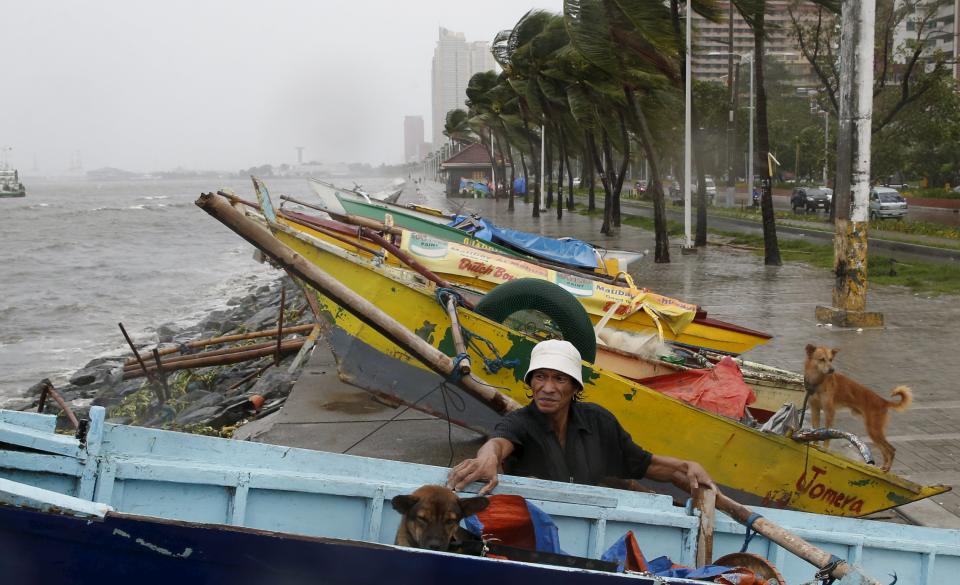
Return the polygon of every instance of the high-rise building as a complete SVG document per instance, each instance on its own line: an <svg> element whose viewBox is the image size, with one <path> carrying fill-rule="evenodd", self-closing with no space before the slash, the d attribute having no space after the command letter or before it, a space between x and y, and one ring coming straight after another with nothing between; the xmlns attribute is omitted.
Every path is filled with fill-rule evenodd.
<svg viewBox="0 0 960 585"><path fill-rule="evenodd" d="M914 46L918 39L926 45L921 58L928 61L939 53L941 57L945 57L951 64L953 78L960 80L960 30L960 0L952 0L948 2L941 0L925 0L912 5L913 10L898 25L894 33L894 44L895 48ZM906 60L908 53L900 53L895 59L901 63ZM897 0L897 7L902 8L904 4L902 0Z"/></svg>
<svg viewBox="0 0 960 585"><path fill-rule="evenodd" d="M443 130L447 112L451 110L464 107L466 98L465 90L471 76L481 71L496 70L496 64L490 51L490 43L485 41L467 42L463 33L453 32L441 27L439 31L439 38L434 54L432 68L432 126L431 131L434 147L444 142Z"/></svg>
<svg viewBox="0 0 960 585"><path fill-rule="evenodd" d="M404 161L408 163L420 160L425 153L421 150L424 140L424 122L422 116L404 116Z"/></svg>
<svg viewBox="0 0 960 585"><path fill-rule="evenodd" d="M751 54L754 49L754 38L752 30L734 7L733 19L732 49L729 26L730 2L720 0L716 5L725 18L722 22L713 23L696 14L693 18L694 46L691 65L694 79L701 80L725 81L728 74L728 54L733 52L736 67L741 57ZM797 41L792 32L792 26L788 9L789 1L768 0L765 20L767 35L765 50L769 58L775 58L777 62L785 66L793 85L807 87L820 85L812 69L803 56ZM817 9L810 5L801 4L793 10L801 19L805 19ZM749 57L744 62L749 62Z"/></svg>

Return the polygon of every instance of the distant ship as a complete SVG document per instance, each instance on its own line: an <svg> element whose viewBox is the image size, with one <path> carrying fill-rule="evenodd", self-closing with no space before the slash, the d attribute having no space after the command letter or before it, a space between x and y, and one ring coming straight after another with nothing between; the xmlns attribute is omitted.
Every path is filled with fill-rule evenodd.
<svg viewBox="0 0 960 585"><path fill-rule="evenodd" d="M0 198L17 197L24 197L26 193L24 185L20 182L17 170L4 167L0 167Z"/></svg>

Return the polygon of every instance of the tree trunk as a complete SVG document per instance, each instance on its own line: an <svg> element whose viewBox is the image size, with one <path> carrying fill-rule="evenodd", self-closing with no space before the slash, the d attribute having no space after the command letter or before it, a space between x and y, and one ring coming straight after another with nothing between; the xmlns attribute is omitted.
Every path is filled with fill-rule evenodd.
<svg viewBox="0 0 960 585"><path fill-rule="evenodd" d="M588 212L596 210L595 187L595 166L594 161L595 151L595 146L593 134L589 131L585 131L584 135L585 143L584 172L588 182Z"/></svg>
<svg viewBox="0 0 960 585"><path fill-rule="evenodd" d="M521 118L523 122L524 129L534 166L534 173L535 179L533 203L532 216L539 217L540 202L539 183L540 179L539 164L537 157L528 123L528 118L527 107L524 101L520 99L521 113ZM527 193L531 190L528 182L526 185ZM525 201L527 200L525 195Z"/></svg>
<svg viewBox="0 0 960 585"><path fill-rule="evenodd" d="M613 161L612 150L608 133L604 127L602 137L602 145L604 157L603 166L604 187L605 189L603 221L601 232L606 235L612 235L613 205L613 182L615 178L610 170Z"/></svg>
<svg viewBox="0 0 960 585"><path fill-rule="evenodd" d="M520 158L523 176L523 184L524 188L523 199L525 204L529 203L528 192L529 194L528 177L528 171L524 154L522 149L518 149L518 151Z"/></svg>
<svg viewBox="0 0 960 585"><path fill-rule="evenodd" d="M697 178L697 219L694 246L703 248L707 243L707 202L705 172L705 155L703 151L704 138L700 129L698 108L693 108L692 114L694 137L694 161Z"/></svg>
<svg viewBox="0 0 960 585"><path fill-rule="evenodd" d="M556 215L558 220L562 219L563 211L563 178L565 167L565 158L563 155L564 147L561 135L558 146L560 150L559 157L557 179L557 194Z"/></svg>
<svg viewBox="0 0 960 585"><path fill-rule="evenodd" d="M754 13L754 37L755 45L754 60L756 91L757 135L758 145L757 151L758 159L764 176L761 203L762 221L764 240L765 265L782 266L777 238L772 196L772 175L768 157L769 151L769 144L766 94L764 84L763 58L764 52L765 16L763 7L764 3L760 3L760 8Z"/></svg>
<svg viewBox="0 0 960 585"><path fill-rule="evenodd" d="M500 145L498 151L500 154L500 171L498 175L499 177L500 189L499 189L501 196L506 195L509 191L510 185L507 184L507 164L508 156L504 156L505 150L509 152L509 144L506 137L506 132L497 138Z"/></svg>
<svg viewBox="0 0 960 585"><path fill-rule="evenodd" d="M553 158L552 137L546 141L543 155L545 159L545 174L546 172L545 182L547 193L546 192L545 208L550 209L553 203L554 194L552 181L553 173Z"/></svg>
<svg viewBox="0 0 960 585"><path fill-rule="evenodd" d="M624 113L621 109L618 113L621 131L621 137L624 147L621 162L614 192L614 224L617 228L621 226L621 198L622 190L625 178L630 161L631 154L630 139L627 127L626 118Z"/></svg>
<svg viewBox="0 0 960 585"><path fill-rule="evenodd" d="M510 178L508 187L508 211L513 212L515 209L515 192L514 188L516 177L516 167L512 151L512 147L508 143L507 151L510 164Z"/></svg>
<svg viewBox="0 0 960 585"><path fill-rule="evenodd" d="M611 189L609 178L607 175L605 165L603 160L601 160L600 152L606 149L597 149L595 141L590 149L593 155L595 168L599 170L599 174L604 191L604 221L600 232L609 236L610 228L607 213ZM602 140L606 140L605 132Z"/></svg>
<svg viewBox="0 0 960 585"><path fill-rule="evenodd" d="M500 160L504 160L503 151L503 141L498 133L491 130L490 132L491 136L490 141L496 148L490 150L490 161L496 171L493 175L493 199L500 199L503 195L503 190L499 187L504 182L504 173L506 173L506 165L501 165L497 164L497 154L500 154Z"/></svg>
<svg viewBox="0 0 960 585"><path fill-rule="evenodd" d="M560 127L561 147L561 152L562 160L565 164L567 171L568 192L567 207L568 211L573 211L575 207L573 185L573 181L572 166L570 160L566 136L562 126ZM558 201L558 206L562 206L563 202L562 199ZM562 182L563 178L562 173L557 179Z"/></svg>
<svg viewBox="0 0 960 585"><path fill-rule="evenodd" d="M668 234L665 211L665 199L661 182L660 160L655 149L652 135L641 107L637 104L632 89L623 88L629 109L635 115L640 132L640 142L649 163L648 190L651 194L654 206L655 255L654 262L659 263L670 263Z"/></svg>

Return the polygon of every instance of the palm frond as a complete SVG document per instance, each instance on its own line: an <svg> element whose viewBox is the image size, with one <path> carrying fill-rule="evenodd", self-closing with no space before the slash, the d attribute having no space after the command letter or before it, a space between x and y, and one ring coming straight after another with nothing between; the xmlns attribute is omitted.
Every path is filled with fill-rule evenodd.
<svg viewBox="0 0 960 585"><path fill-rule="evenodd" d="M614 73L618 70L617 49L612 40L610 33L611 24L599 0L564 0L564 21L570 42L585 59L597 67L610 73Z"/></svg>

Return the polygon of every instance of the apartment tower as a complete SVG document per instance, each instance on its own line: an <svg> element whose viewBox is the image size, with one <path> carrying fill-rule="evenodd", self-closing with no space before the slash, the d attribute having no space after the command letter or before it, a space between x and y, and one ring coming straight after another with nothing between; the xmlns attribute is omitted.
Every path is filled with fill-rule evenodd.
<svg viewBox="0 0 960 585"><path fill-rule="evenodd" d="M467 42L463 33L453 32L441 27L439 31L439 38L434 54L432 68L432 125L431 132L434 149L446 140L443 133L447 111L465 107L466 96L465 91L470 78L475 73L497 69L490 50L490 43L485 41Z"/></svg>

